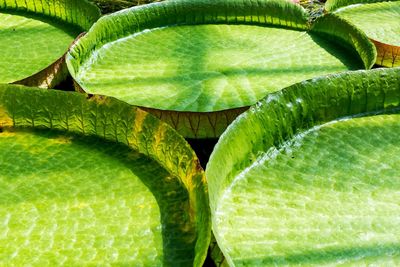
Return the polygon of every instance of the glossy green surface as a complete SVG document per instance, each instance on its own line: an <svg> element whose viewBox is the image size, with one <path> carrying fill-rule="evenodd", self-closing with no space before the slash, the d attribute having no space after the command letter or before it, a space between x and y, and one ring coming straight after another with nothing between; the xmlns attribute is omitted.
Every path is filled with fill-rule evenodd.
<svg viewBox="0 0 400 267"><path fill-rule="evenodd" d="M373 3L353 5L337 10L337 14L354 24L366 33L368 37L380 42L396 46L400 46L400 1L395 1L393 2L387 2Z"/></svg>
<svg viewBox="0 0 400 267"><path fill-rule="evenodd" d="M362 266L371 264L382 266L396 266L400 264L400 184L400 138L397 134L400 130L400 115L396 114L351 119L327 124L299 135L278 151L270 150L249 167L240 173L221 197L216 212L214 229L218 231L219 241L237 266L285 266L289 264L297 264L317 266L327 265Z"/></svg>
<svg viewBox="0 0 400 267"><path fill-rule="evenodd" d="M235 0L225 1L203 0L170 0L127 9L104 16L95 23L88 33L77 41L67 53L66 62L71 75L83 91L114 96L134 105L148 107L148 111L169 124L187 138L209 138L218 137L234 117L268 93L281 89L289 84L319 75L351 69L371 68L376 60L376 48L364 34L346 21L332 14L325 16L310 27L308 13L300 6L291 1L273 0Z"/></svg>
<svg viewBox="0 0 400 267"><path fill-rule="evenodd" d="M400 221L397 215L400 211L400 193L399 166L400 139L397 133L400 129L400 68L366 70L326 76L301 82L266 97L236 119L222 135L214 149L206 168L214 235L229 264L241 266L322 266L397 266L400 262Z"/></svg>
<svg viewBox="0 0 400 267"><path fill-rule="evenodd" d="M63 264L69 266L113 265L124 266L202 266L206 256L211 234L211 224L205 175L194 152L188 143L169 126L148 113L112 98L86 95L79 93L0 84L0 266L58 266Z"/></svg>
<svg viewBox="0 0 400 267"><path fill-rule="evenodd" d="M17 81L37 73L49 66L62 56L80 32L80 30L71 25L67 26L42 17L18 13L7 13L0 8L0 83L9 83Z"/></svg>
<svg viewBox="0 0 400 267"><path fill-rule="evenodd" d="M127 147L95 138L87 138L70 135L66 136L56 132L38 131L6 131L0 132L0 224L0 265L17 266L27 265L41 266L114 264L136 266L158 266L164 264L190 265L194 256L192 225L186 225L183 210L188 201L188 194L184 187L157 163Z"/></svg>
<svg viewBox="0 0 400 267"><path fill-rule="evenodd" d="M331 12L332 12L340 8L352 5L363 4L375 3L382 2L388 2L385 0L327 0L325 3L325 10ZM391 0L392 2L395 1L399 1L397 0Z"/></svg>
<svg viewBox="0 0 400 267"><path fill-rule="evenodd" d="M109 43L92 53L91 57L83 63L75 78L88 93L110 95L134 105L170 110L209 112L251 105L267 94L297 82L323 74L339 72L344 70L362 68L362 62L344 50L317 36L305 32L278 28L243 25L197 25L159 28L128 36Z"/></svg>

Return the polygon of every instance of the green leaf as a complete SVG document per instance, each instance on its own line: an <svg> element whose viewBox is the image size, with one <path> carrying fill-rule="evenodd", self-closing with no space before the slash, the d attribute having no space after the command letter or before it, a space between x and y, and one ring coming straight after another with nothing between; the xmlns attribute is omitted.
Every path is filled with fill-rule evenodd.
<svg viewBox="0 0 400 267"><path fill-rule="evenodd" d="M374 45L362 31L342 18L333 14L327 14L323 16L318 18L312 26L311 31L312 32L319 34L323 36L330 41L338 45L346 46L350 51L353 50L357 51L358 55L362 60L366 69L372 68L376 60L377 56L377 52Z"/></svg>
<svg viewBox="0 0 400 267"><path fill-rule="evenodd" d="M379 3L377 2L386 2L386 0L327 0L325 4L325 10L330 11L330 12L342 7L358 4ZM394 1L399 1L397 0L391 0Z"/></svg>
<svg viewBox="0 0 400 267"><path fill-rule="evenodd" d="M364 265L397 266L400 262L400 231L397 215L400 211L400 182L398 178L400 155L399 119L400 97L400 68L351 72L314 79L296 84L279 92L271 94L239 117L221 137L212 154L206 170L208 183L214 235L228 262L237 266L276 266L299 265L315 266L350 265L359 266Z"/></svg>
<svg viewBox="0 0 400 267"><path fill-rule="evenodd" d="M28 1L22 0L2 0L0 3L0 49L2 52L0 55L0 83L6 83L21 82L26 84L33 83L26 79L26 78L36 75L36 77L32 77L36 84L45 87L51 86L51 81L47 81L45 75L53 69L62 67L51 65L64 55L73 41L82 31L86 31L100 16L99 9L85 0L46 0L32 0ZM67 72L64 64L64 71L59 71L64 77ZM46 68L51 70L44 71Z"/></svg>
<svg viewBox="0 0 400 267"><path fill-rule="evenodd" d="M267 94L281 89L299 81L321 75L362 68L364 57L360 58L359 53L371 53L371 51L361 51L335 45L318 33L306 32L308 28L306 12L300 6L284 1L210 1L170 1L128 9L101 18L86 35L74 45L67 56L67 63L72 76L86 93L110 95L133 105L145 107L151 112L160 113L163 120L170 121L174 120L169 112L178 113L181 123L174 127L186 137L217 137L227 125L224 116L232 110L250 106ZM348 42L364 43L359 47L366 48L370 43L367 38L362 39L358 36ZM206 120L215 112L219 112L216 126ZM348 28L342 27L344 35L349 34ZM190 127L198 123L205 126L199 127ZM199 128L204 129L196 132L191 128ZM365 66L369 68L371 64L367 62Z"/></svg>
<svg viewBox="0 0 400 267"><path fill-rule="evenodd" d="M18 266L23 265L70 265L74 266L108 264L114 265L175 266L201 266L204 261L210 240L210 219L205 176L193 151L183 138L167 125L146 112L112 98L96 96L89 98L84 94L19 87L11 85L0 85L0 204L0 215L2 226L0 230L0 265Z"/></svg>
<svg viewBox="0 0 400 267"><path fill-rule="evenodd" d="M393 2L364 3L356 5L352 5L335 11L335 14L350 22L360 29L373 41L376 46L378 51L378 55L376 63L381 66L392 67L400 66L400 1L391 1Z"/></svg>

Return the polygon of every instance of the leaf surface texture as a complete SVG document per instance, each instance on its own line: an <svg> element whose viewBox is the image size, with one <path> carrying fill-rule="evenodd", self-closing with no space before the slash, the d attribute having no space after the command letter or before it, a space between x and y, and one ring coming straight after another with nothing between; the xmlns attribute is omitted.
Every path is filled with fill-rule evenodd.
<svg viewBox="0 0 400 267"><path fill-rule="evenodd" d="M0 215L2 225L0 233L0 265L95 265L99 264L167 266L202 266L210 239L209 211L205 177L197 158L188 143L171 128L148 113L115 99L95 96L89 99L83 94L0 84Z"/></svg>
<svg viewBox="0 0 400 267"><path fill-rule="evenodd" d="M400 139L397 135L400 117L398 110L400 101L399 68L390 70L382 69L367 71L352 72L305 81L268 96L238 118L222 136L213 153L207 166L213 226L215 237L228 262L237 266L285 266L289 265L330 266L340 264L355 266L374 264L396 266L400 261L399 235L400 231L398 216L400 209L400 182L397 175L399 162Z"/></svg>

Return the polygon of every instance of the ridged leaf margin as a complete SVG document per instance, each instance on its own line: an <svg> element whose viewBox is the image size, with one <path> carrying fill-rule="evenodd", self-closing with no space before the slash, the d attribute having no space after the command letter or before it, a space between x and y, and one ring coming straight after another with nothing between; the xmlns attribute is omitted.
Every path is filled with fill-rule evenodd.
<svg viewBox="0 0 400 267"><path fill-rule="evenodd" d="M0 10L24 12L39 14L58 19L74 25L78 27L83 31L88 31L91 26L97 21L100 16L100 10L93 4L85 0L0 0Z"/></svg>
<svg viewBox="0 0 400 267"><path fill-rule="evenodd" d="M206 178L197 157L187 142L169 126L143 110L131 106L123 102L110 97L95 96L90 98L85 94L24 87L16 85L0 85L0 127L31 127L61 130L86 135L97 136L108 140L122 143L137 151L154 159L178 178L187 189L190 201L190 220L196 225L197 237L195 248L195 255L194 266L203 266L211 236L211 226L208 202Z"/></svg>
<svg viewBox="0 0 400 267"><path fill-rule="evenodd" d="M131 35L144 30L160 27L179 25L214 24L222 23L225 24L241 24L274 25L301 30L308 29L308 16L305 10L300 6L285 0L200 0L196 1L190 0L172 0L130 8L102 17L82 39L72 48L67 56L67 62L69 70L73 77L76 77L75 72L84 61L89 57L91 52L101 47L106 43Z"/></svg>
<svg viewBox="0 0 400 267"><path fill-rule="evenodd" d="M348 47L350 51L355 50L362 61L366 69L370 69L375 64L377 56L377 52L375 46L366 35L355 26L347 21L334 14L327 14L319 18L318 18L312 26L311 31L322 35L326 38L343 46L343 45Z"/></svg>
<svg viewBox="0 0 400 267"><path fill-rule="evenodd" d="M210 203L212 218L217 207L219 199L224 191L228 188L234 179L253 164L261 156L271 148L279 148L296 134L312 127L338 118L360 114L382 112L400 108L400 67L390 69L376 69L367 71L363 70L327 76L305 81L269 95L238 117L228 128L221 137L214 150L207 165L206 172L209 188ZM218 233L214 232L214 233L218 241Z"/></svg>
<svg viewBox="0 0 400 267"><path fill-rule="evenodd" d="M377 49L377 59L376 64L380 66L389 67L396 67L400 66L400 46L396 46L387 44L371 39L372 41L375 45Z"/></svg>
<svg viewBox="0 0 400 267"><path fill-rule="evenodd" d="M375 46L377 51L377 55L376 64L380 66L389 67L396 67L400 66L400 46L390 44L381 42L381 41L376 39L370 38L371 42L373 42ZM378 0L356 1L357 0L352 1L346 0L348 1L330 1L328 0L327 5L328 8L331 8L330 11L334 11L334 14L341 16L341 11L344 11L348 5L359 4L369 4L381 2L398 2L399 0L386 1L384 0ZM372 6L370 10L375 10ZM365 19L368 19L368 16L365 16ZM350 10L353 6L349 6ZM329 6L334 5L333 8Z"/></svg>
<svg viewBox="0 0 400 267"><path fill-rule="evenodd" d="M249 107L238 108L212 112L188 112L172 111L141 107L141 109L145 110L167 123L171 126L178 132L186 138L202 139L219 137L225 130L229 124L233 122L236 117L248 109Z"/></svg>

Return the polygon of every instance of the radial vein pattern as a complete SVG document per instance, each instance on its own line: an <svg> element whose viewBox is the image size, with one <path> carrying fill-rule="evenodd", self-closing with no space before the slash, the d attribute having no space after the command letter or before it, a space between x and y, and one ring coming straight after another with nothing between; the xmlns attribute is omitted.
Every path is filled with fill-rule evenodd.
<svg viewBox="0 0 400 267"><path fill-rule="evenodd" d="M362 68L362 63L346 51L314 35L300 31L277 28L245 25L194 25L158 28L131 35L105 45L99 49L82 65L77 74L77 79L87 92L114 96L131 104L168 110L201 112L209 112L251 105L267 94L297 82L320 75L338 72L345 70Z"/></svg>

